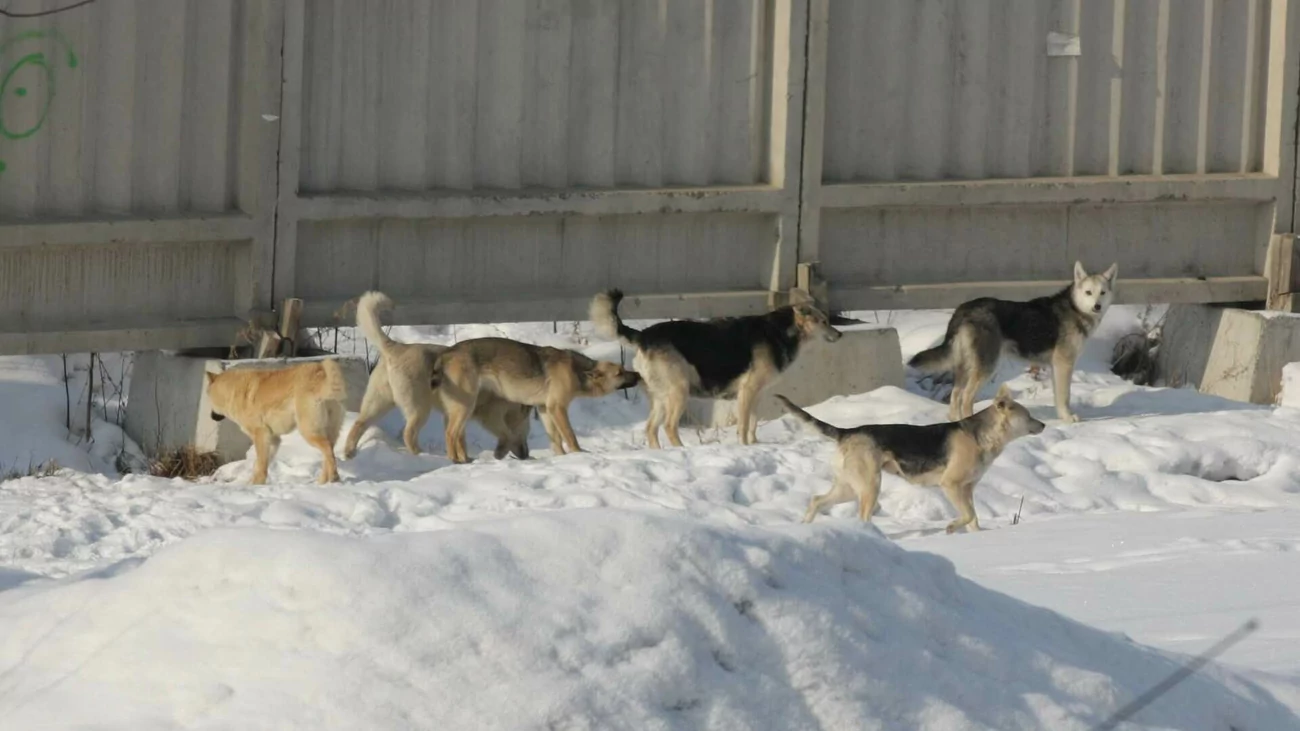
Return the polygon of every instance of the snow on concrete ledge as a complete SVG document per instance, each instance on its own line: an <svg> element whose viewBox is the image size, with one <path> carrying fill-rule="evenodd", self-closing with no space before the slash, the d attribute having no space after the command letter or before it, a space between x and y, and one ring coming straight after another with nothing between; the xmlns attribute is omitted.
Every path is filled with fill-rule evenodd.
<svg viewBox="0 0 1300 731"><path fill-rule="evenodd" d="M959 579L947 559L903 551L869 528L850 523L768 528L707 526L688 519L594 508L541 514L434 532L351 539L294 531L244 530L205 532L137 562L57 582L30 582L0 594L0 716L14 729L201 727L208 728L671 729L1088 729L1175 670L1182 661ZM1278 729L1299 727L1300 721L1259 685L1212 665L1143 711L1129 727Z"/></svg>

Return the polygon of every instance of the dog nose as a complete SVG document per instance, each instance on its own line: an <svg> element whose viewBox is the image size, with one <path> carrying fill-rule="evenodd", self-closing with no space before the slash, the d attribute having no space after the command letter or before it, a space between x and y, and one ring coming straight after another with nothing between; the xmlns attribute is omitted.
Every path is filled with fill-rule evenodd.
<svg viewBox="0 0 1300 731"><path fill-rule="evenodd" d="M1093 307L1093 311L1096 312L1100 312L1102 308L1100 304L1095 304Z"/></svg>
<svg viewBox="0 0 1300 731"><path fill-rule="evenodd" d="M843 333L833 328L828 328L828 332L826 334L826 340L830 342L834 342L838 340L842 337Z"/></svg>
<svg viewBox="0 0 1300 731"><path fill-rule="evenodd" d="M1033 430L1032 434L1038 434L1045 430L1045 424L1041 422L1036 421Z"/></svg>

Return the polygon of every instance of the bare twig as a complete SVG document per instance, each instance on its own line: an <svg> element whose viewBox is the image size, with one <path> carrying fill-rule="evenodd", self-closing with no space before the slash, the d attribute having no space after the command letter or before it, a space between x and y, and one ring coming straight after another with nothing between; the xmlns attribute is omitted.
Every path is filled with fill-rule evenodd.
<svg viewBox="0 0 1300 731"><path fill-rule="evenodd" d="M15 18L34 18L52 15L68 11L91 4L97 0L81 0L71 4L48 10L42 11L24 13L14 12L7 9L0 9L0 16Z"/></svg>

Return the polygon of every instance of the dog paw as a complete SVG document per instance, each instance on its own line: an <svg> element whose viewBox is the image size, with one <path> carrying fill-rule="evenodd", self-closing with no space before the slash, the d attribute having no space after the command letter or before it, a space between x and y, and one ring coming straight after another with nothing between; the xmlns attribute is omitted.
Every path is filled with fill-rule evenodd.
<svg viewBox="0 0 1300 731"><path fill-rule="evenodd" d="M1060 417L1062 422L1069 424L1075 424L1080 422L1080 418L1075 414L1071 413Z"/></svg>
<svg viewBox="0 0 1300 731"><path fill-rule="evenodd" d="M954 524L949 524L945 530L946 534L954 534L958 527Z"/></svg>

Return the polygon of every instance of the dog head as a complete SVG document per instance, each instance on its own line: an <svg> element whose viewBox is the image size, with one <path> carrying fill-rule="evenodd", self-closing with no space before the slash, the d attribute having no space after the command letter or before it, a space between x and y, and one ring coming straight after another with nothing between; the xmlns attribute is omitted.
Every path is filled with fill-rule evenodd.
<svg viewBox="0 0 1300 731"><path fill-rule="evenodd" d="M222 412L223 408L222 404L226 402L227 395L218 380L218 374L210 372L205 372L206 382L209 398L212 405L210 413L210 418L215 422L220 422L226 418Z"/></svg>
<svg viewBox="0 0 1300 731"><path fill-rule="evenodd" d="M1019 437L1040 434L1045 428L1045 424L1033 418L1025 407L1014 400L1004 383L999 389L995 397L993 407L997 415L999 428L1008 442Z"/></svg>
<svg viewBox="0 0 1300 731"><path fill-rule="evenodd" d="M1098 316L1102 316L1113 301L1118 270L1118 266L1115 262L1104 273L1089 275L1080 262L1076 261L1074 268L1074 279L1071 294L1072 303L1079 312Z"/></svg>
<svg viewBox="0 0 1300 731"><path fill-rule="evenodd" d="M814 305L802 303L792 306L795 326L798 330L802 339L807 340L819 335L829 342L834 342L842 337L842 333L831 326L829 317Z"/></svg>
<svg viewBox="0 0 1300 731"><path fill-rule="evenodd" d="M626 369L619 364L607 361L595 361L593 365L583 373L584 391L591 396L603 396L618 390L636 387L641 381L640 375L635 371Z"/></svg>

